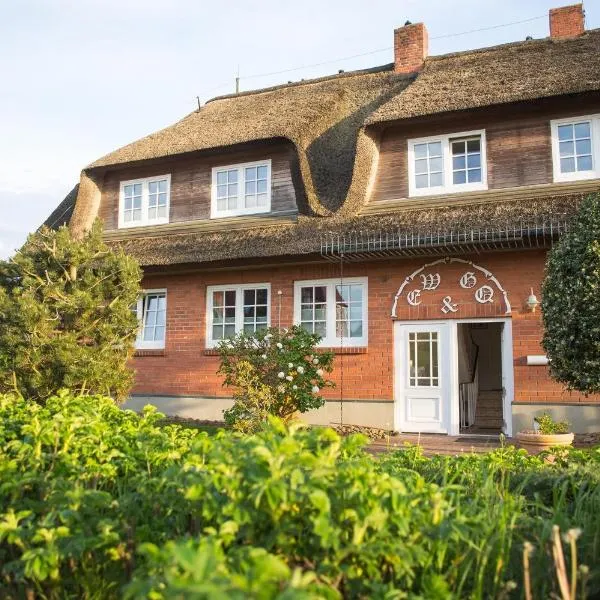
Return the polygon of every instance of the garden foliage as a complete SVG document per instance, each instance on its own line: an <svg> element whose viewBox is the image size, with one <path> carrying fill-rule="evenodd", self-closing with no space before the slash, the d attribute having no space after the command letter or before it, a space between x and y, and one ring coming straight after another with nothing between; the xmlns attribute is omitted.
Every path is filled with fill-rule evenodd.
<svg viewBox="0 0 600 600"><path fill-rule="evenodd" d="M111 250L102 243L101 226L97 222L92 230L81 239L73 239L67 226L55 231L45 228L31 235L23 247L9 260L0 262L0 391L16 390L29 399L40 401L64 387L112 396L121 401L126 396L132 382L132 374L126 363L132 352L138 326L137 319L131 309L139 294L140 269L135 261L121 252Z"/></svg>
<svg viewBox="0 0 600 600"><path fill-rule="evenodd" d="M562 236L549 255L542 293L542 304L544 328L543 346L550 360L549 364L552 376L569 388L586 393L600 393L600 193L589 196L582 202L568 232Z"/></svg>
<svg viewBox="0 0 600 600"><path fill-rule="evenodd" d="M321 338L316 334L311 334L301 327L295 326L289 329L271 328L248 335L243 332L232 339L221 342L219 346L221 361L219 372L224 375L224 385L234 388L234 407L224 412L227 424L240 431L248 432L255 431L265 423L269 414L288 421L297 414L323 406L324 400L320 393L324 388L334 386L325 376L332 371L333 356L331 352L317 351L316 346Z"/></svg>
<svg viewBox="0 0 600 600"><path fill-rule="evenodd" d="M600 451L568 451L552 464L508 447L483 456L425 458L413 447L376 459L362 449L364 437L341 438L329 428L304 429L275 420L254 436L222 431L214 436L173 425L158 427L159 414L147 409L142 416L118 409L111 399L98 396L78 397L63 393L41 405L12 396L0 396L0 598L69 598L192 599L242 598L271 599L348 598L477 599L522 597L524 542L532 543L531 580L534 598L547 598L558 592L550 546L554 523L564 532L577 527L583 531L577 542L578 561L591 569L578 575L578 599L585 586L590 596L600 592L600 519Z"/></svg>

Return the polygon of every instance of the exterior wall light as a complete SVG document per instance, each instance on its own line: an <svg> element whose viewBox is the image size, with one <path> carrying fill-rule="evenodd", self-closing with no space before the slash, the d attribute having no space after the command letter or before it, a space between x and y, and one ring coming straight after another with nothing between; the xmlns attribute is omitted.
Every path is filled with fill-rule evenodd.
<svg viewBox="0 0 600 600"><path fill-rule="evenodd" d="M531 288L531 291L529 296L526 301L526 304L529 310L533 313L535 313L537 308L538 307L540 303L533 291L533 288Z"/></svg>

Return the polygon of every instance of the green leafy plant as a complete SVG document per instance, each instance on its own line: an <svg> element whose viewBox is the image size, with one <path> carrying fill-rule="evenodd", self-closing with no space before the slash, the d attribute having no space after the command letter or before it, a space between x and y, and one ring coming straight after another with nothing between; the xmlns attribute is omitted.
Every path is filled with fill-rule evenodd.
<svg viewBox="0 0 600 600"><path fill-rule="evenodd" d="M562 236L549 254L542 294L542 306L544 327L543 346L548 356L551 375L558 381L565 384L567 388L587 393L600 393L600 194L596 193L583 200L568 232Z"/></svg>
<svg viewBox="0 0 600 600"><path fill-rule="evenodd" d="M564 434L569 433L569 423L565 421L558 422L553 419L550 414L546 412L540 416L534 418L534 420L538 425L538 432L545 435L560 434Z"/></svg>
<svg viewBox="0 0 600 600"><path fill-rule="evenodd" d="M132 373L126 364L132 354L138 326L137 319L131 308L139 296L141 272L136 262L121 251L113 251L103 244L101 226L97 222L91 231L79 239L74 239L66 226L56 231L44 228L29 236L24 246L9 260L0 262L0 391L14 390L31 400L41 401L62 388L112 395L118 400L125 398L132 383Z"/></svg>
<svg viewBox="0 0 600 600"><path fill-rule="evenodd" d="M333 353L317 351L316 347L321 337L309 333L301 327L295 326L290 329L281 330L272 328L257 332L251 336L242 332L234 338L220 342L219 349L221 361L219 373L224 375L224 385L234 387L234 406L224 413L226 423L236 429L247 432L257 430L266 420L267 415L276 416L286 421L301 413L320 407L325 403L320 393L324 388L333 386L333 382L324 377L333 370Z"/></svg>
<svg viewBox="0 0 600 600"><path fill-rule="evenodd" d="M567 587L577 599L600 595L600 567L597 561L600 532L600 449L563 451L551 463L510 446L482 455L425 457L419 448L412 447L375 457L364 450L364 436L341 437L331 429L288 425L272 417L257 434L245 435L223 430L214 435L163 423L163 416L148 407L141 416L119 408L111 398L60 393L40 405L15 395L0 395L0 598L25 598L178 599L255 598L259 599L368 598L454 599L518 598L526 585L533 598L563 597ZM533 550L524 562L524 543Z"/></svg>

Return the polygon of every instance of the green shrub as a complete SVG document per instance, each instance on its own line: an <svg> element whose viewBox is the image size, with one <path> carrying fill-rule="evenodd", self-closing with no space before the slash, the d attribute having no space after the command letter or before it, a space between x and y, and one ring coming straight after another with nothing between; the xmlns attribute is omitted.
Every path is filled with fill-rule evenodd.
<svg viewBox="0 0 600 600"><path fill-rule="evenodd" d="M301 327L295 326L289 329L271 328L248 335L242 332L232 339L222 341L219 346L221 361L219 373L224 375L224 385L234 387L234 406L224 413L226 423L236 429L245 432L255 431L265 423L269 414L288 421L298 412L302 413L323 406L324 400L319 392L326 387L334 386L332 382L325 379L325 374L332 371L333 353L315 350L321 337L309 333Z"/></svg>
<svg viewBox="0 0 600 600"><path fill-rule="evenodd" d="M549 254L542 294L542 307L544 327L543 346L550 360L549 365L552 376L568 388L587 393L600 393L600 194L596 193L587 197L582 203L569 231L561 237Z"/></svg>
<svg viewBox="0 0 600 600"><path fill-rule="evenodd" d="M113 251L103 244L101 227L97 222L92 230L81 239L73 239L67 227L55 231L45 228L31 235L23 247L9 260L0 262L0 391L16 390L28 399L40 401L66 387L82 391L112 395L118 400L125 398L131 386L133 375L126 363L132 354L138 326L137 319L131 308L139 294L140 269L135 261L121 252Z"/></svg>
<svg viewBox="0 0 600 600"><path fill-rule="evenodd" d="M549 413L545 413L539 417L535 417L534 421L538 424L539 432L546 435L569 433L569 423L565 421L558 422L553 419Z"/></svg>
<svg viewBox="0 0 600 600"><path fill-rule="evenodd" d="M589 566L588 598L600 592L600 569L595 558L600 554L600 451L571 450L557 456L554 465L509 447L483 455L426 458L414 447L376 459L362 449L366 439L359 435L342 439L331 429L288 426L275 419L253 436L221 431L214 436L173 425L159 426L161 415L149 409L141 416L119 409L110 398L61 394L40 405L15 396L0 396L0 598L154 598L407 598L428 600L458 598L519 598L523 583L523 548L526 541L536 548L530 559L533 597L546 598L558 593L551 548L553 528L583 530L577 542L578 561Z"/></svg>

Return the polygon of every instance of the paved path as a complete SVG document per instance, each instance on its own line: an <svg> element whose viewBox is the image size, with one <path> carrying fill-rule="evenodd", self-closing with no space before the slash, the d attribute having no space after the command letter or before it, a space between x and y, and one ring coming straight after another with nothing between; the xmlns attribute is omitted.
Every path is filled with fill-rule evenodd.
<svg viewBox="0 0 600 600"><path fill-rule="evenodd" d="M402 448L405 443L409 443L413 445L420 445L426 455L441 454L454 455L464 453L483 453L500 447L500 441L499 436L453 436L434 434L398 434L387 439L377 440L371 443L368 448L370 452L377 453L392 450L397 447ZM508 437L504 444L511 444L512 440Z"/></svg>

